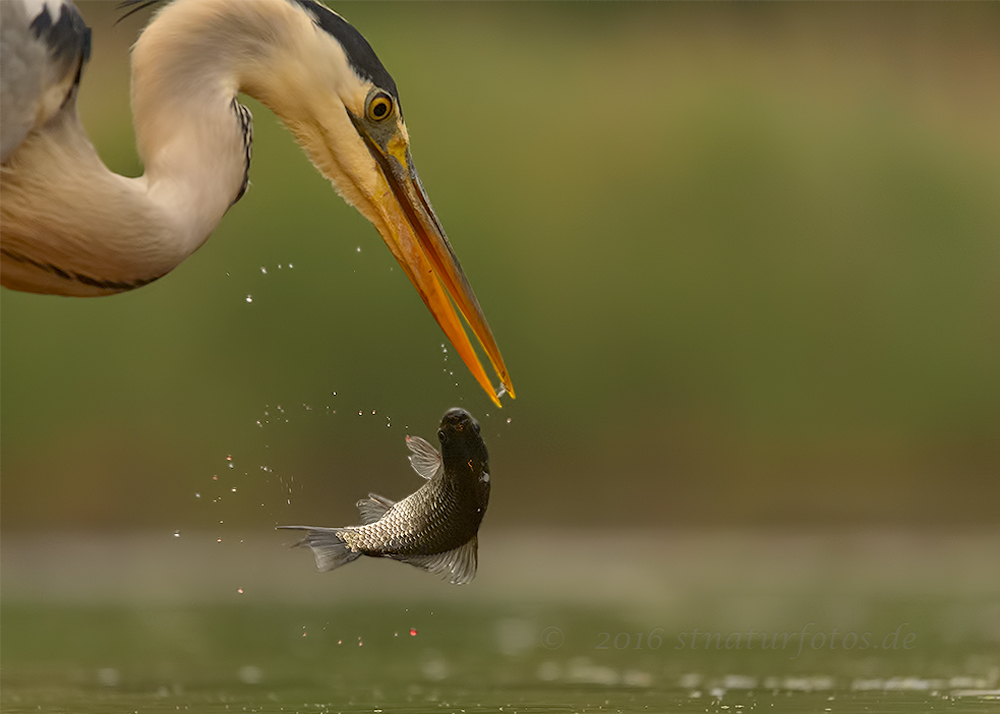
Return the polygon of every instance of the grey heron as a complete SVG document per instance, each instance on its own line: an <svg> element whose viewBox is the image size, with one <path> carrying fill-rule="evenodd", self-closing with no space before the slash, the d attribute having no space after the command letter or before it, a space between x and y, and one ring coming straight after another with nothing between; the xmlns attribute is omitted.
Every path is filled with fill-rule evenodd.
<svg viewBox="0 0 1000 714"><path fill-rule="evenodd" d="M498 405L499 400L459 318L460 311L492 363L504 390L513 396L510 379L486 319L414 168L396 84L362 35L343 18L315 0L172 0L161 7L140 35L132 52L131 94L137 148L146 172L136 179L114 174L100 159L77 116L76 97L90 49L90 30L70 0L0 0L0 283L14 290L73 296L107 295L141 287L165 275L200 246L247 187L252 138L251 115L237 99L241 92L259 100L286 125L315 166L344 198L372 223L479 384Z"/></svg>

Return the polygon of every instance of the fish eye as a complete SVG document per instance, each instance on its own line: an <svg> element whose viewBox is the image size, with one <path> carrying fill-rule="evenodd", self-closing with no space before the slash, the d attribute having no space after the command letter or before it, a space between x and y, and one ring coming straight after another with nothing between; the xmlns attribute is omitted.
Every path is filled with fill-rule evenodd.
<svg viewBox="0 0 1000 714"><path fill-rule="evenodd" d="M392 114L393 106L392 98L384 92L379 92L370 100L367 110L368 119L375 121L381 121L387 118Z"/></svg>
<svg viewBox="0 0 1000 714"><path fill-rule="evenodd" d="M438 439L443 442L446 438L446 434L444 430L442 429L438 431Z"/></svg>

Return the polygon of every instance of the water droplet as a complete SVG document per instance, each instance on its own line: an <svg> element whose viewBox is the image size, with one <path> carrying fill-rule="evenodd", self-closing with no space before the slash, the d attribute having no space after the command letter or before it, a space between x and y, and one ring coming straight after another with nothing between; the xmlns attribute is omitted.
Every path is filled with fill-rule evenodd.
<svg viewBox="0 0 1000 714"><path fill-rule="evenodd" d="M246 302L248 303L252 303L253 301L252 295L248 294L246 298Z"/></svg>
<svg viewBox="0 0 1000 714"><path fill-rule="evenodd" d="M244 592L243 588L238 588L237 590L238 594L243 594Z"/></svg>
<svg viewBox="0 0 1000 714"><path fill-rule="evenodd" d="M217 542L221 543L222 542L222 538L220 537L221 538L217 538Z"/></svg>
<svg viewBox="0 0 1000 714"><path fill-rule="evenodd" d="M410 635L412 636L416 636L417 634L417 629L415 628L411 628L409 631Z"/></svg>
<svg viewBox="0 0 1000 714"><path fill-rule="evenodd" d="M266 267L262 266L261 265L260 271L261 269L262 274L267 274L267 270ZM279 267L280 269L280 265L279 263Z"/></svg>
<svg viewBox="0 0 1000 714"><path fill-rule="evenodd" d="M289 269L292 269L294 267L292 263L289 263L288 266Z"/></svg>
<svg viewBox="0 0 1000 714"><path fill-rule="evenodd" d="M175 530L173 534L175 538L179 538L180 536L180 532L179 530Z"/></svg>
<svg viewBox="0 0 1000 714"><path fill-rule="evenodd" d="M231 492L235 493L237 489L234 486L231 490Z"/></svg>
<svg viewBox="0 0 1000 714"><path fill-rule="evenodd" d="M511 419L509 416L506 420L506 423L510 424L511 423Z"/></svg>
<svg viewBox="0 0 1000 714"><path fill-rule="evenodd" d="M201 498L201 494L197 492L195 493L195 497L199 499Z"/></svg>
<svg viewBox="0 0 1000 714"><path fill-rule="evenodd" d="M219 480L217 475L213 475L212 479L215 481Z"/></svg>
<svg viewBox="0 0 1000 714"><path fill-rule="evenodd" d="M361 248L359 245L356 250L356 252L360 253L361 252Z"/></svg>

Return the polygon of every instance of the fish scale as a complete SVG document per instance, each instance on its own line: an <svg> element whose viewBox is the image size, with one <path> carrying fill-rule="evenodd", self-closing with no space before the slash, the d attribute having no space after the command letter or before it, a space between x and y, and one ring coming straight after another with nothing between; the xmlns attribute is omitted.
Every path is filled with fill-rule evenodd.
<svg viewBox="0 0 1000 714"><path fill-rule="evenodd" d="M294 545L311 547L319 570L332 570L363 555L395 559L448 578L454 584L464 584L474 579L477 566L477 533L488 504L490 489L488 453L478 424L466 410L456 408L447 411L437 432L442 447L440 453L420 437L407 437L407 444L412 452L411 465L428 482L414 493L398 502L373 494L357 503L364 524L357 526L330 528L307 526L278 526L282 528L308 531L306 537Z"/></svg>

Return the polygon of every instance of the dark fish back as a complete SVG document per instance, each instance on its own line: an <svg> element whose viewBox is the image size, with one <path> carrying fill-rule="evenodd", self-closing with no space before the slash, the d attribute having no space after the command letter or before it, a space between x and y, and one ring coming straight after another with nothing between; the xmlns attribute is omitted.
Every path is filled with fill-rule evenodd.
<svg viewBox="0 0 1000 714"><path fill-rule="evenodd" d="M438 554L459 547L476 535L488 502L488 482L484 493L478 493L475 484L464 483L445 472L437 475L415 493L395 504L380 520L368 525L346 529L344 536L355 543L366 554L388 557Z"/></svg>

